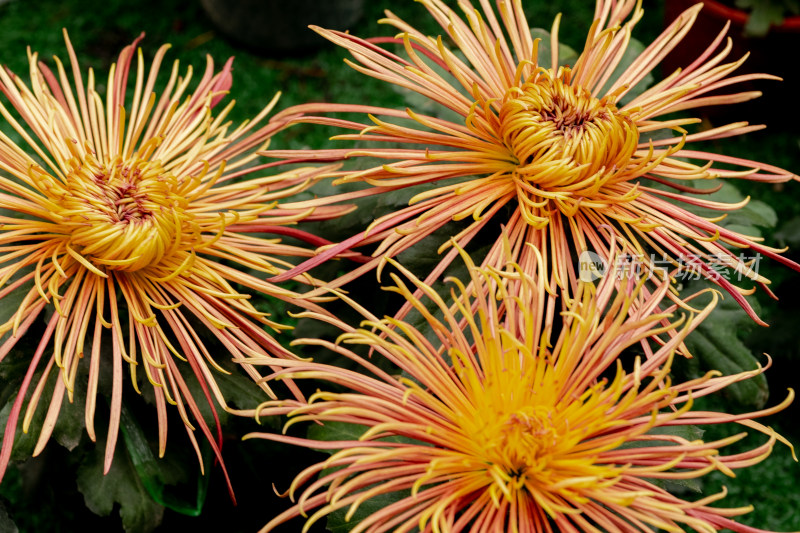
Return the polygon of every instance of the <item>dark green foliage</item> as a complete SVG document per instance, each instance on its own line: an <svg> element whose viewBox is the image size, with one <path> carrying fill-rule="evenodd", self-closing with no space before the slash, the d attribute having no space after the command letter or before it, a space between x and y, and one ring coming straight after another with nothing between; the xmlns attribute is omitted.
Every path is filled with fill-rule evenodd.
<svg viewBox="0 0 800 533"><path fill-rule="evenodd" d="M253 422L223 416L226 458L240 505L231 505L220 470L205 450L205 478L198 476L199 464L177 418L171 419L167 459L156 459L153 406L133 393L126 375L124 403L129 406L111 473L101 476L105 429L98 421L99 443L90 443L83 425L83 389L77 388L74 405L65 402L52 441L40 457L29 460L56 376L52 376L28 435L19 431L12 465L0 488L0 530L26 532L152 530L163 519L159 532L212 527L229 532L254 531L292 503L273 494L287 489L293 475L324 456L252 440L240 442L240 436L255 429ZM320 38L320 49L303 57L258 56L232 46L216 33L197 2L158 0L88 2L84 0L13 0L0 3L0 61L25 80L28 76L26 46L53 68L52 55L67 59L60 28L67 28L83 68L94 67L99 84L121 49L144 30L143 53L148 61L163 42L172 43L161 81L165 83L171 60L181 59L181 73L191 64L198 79L208 53L219 67L230 56L236 56L231 96L238 102L230 117L236 123L256 115L278 90L283 93L277 109L309 101L330 101L399 107L405 105L404 95L369 77L354 72L342 62L345 53ZM784 383L796 383L800 350L796 335L799 300L795 274L764 261L762 273L774 280L773 290L783 299L779 305L759 295L764 319L774 325L770 330L747 326L729 297L690 340L707 369L713 366L727 373L753 367L753 354L771 353L777 367L767 374L774 394L767 401L764 378L756 378L733 391L737 404L776 403L785 393ZM704 495L713 493L724 482L731 491L723 505L733 507L755 502L756 510L741 521L765 529L799 529L797 481L800 470L780 445L770 459L729 481L717 474L701 487ZM769 244L799 246L796 217L800 214L797 185L736 184L738 189L754 198L748 207L728 218L731 230L760 229ZM770 130L738 138L709 142L703 149L764 161L798 172L798 131L786 114L792 103L775 102L774 114L760 119L770 124ZM592 3L586 0L524 1L531 25L549 30L556 12L563 12L560 39L579 52L592 18ZM392 35L392 29L374 24L385 7L430 34L442 33L420 4L410 1L367 0L365 17L352 31L359 35ZM23 342L0 365L0 429L3 428L37 338L37 323ZM341 238L403 200L387 196L366 201L361 213L330 225L316 226L329 239ZM299 124L280 134L272 143L274 148L337 147L329 129ZM238 377L217 376L228 397L237 407L253 407L263 396ZM646 14L633 36L647 44L661 28L662 2L645 2ZM357 429L311 426L316 438L357 438ZM403 259L422 270L433 257L432 250L410 250ZM799 443L795 411L778 419L786 436ZM330 517L329 528L336 533L348 531L343 512ZM332 335L301 321L297 331L301 336ZM732 201L742 196L735 188L725 187L717 195L720 200ZM2 299L0 321L11 313L15 295ZM376 499L362 506L360 513L386 505L387 501ZM179 514L198 510L207 487L208 495L199 518ZM107 406L98 407L98 420L108 420ZM354 290L377 291L372 280ZM379 297L390 314L395 301ZM299 531L301 522L292 522L283 531ZM341 260L329 268L343 270L351 266ZM332 188L322 183L316 194L329 194ZM704 438L723 438L714 430L705 433ZM0 130L10 135L10 128L0 122ZM749 438L741 446L753 447ZM769 95L768 82L761 88Z"/></svg>

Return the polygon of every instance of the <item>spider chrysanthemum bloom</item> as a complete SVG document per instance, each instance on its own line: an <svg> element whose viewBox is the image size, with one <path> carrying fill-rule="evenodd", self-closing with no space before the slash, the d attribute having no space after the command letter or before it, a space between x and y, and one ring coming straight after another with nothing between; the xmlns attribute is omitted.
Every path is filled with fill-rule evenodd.
<svg viewBox="0 0 800 533"><path fill-rule="evenodd" d="M533 247L542 252L554 286L570 295L578 284L577 254L591 250L608 262L612 239L624 241L648 272L687 265L729 291L754 319L759 320L742 295L748 290L733 285L719 270L729 269L764 286L768 282L749 261L758 253L798 267L755 238L725 228L684 208L681 203L723 211L744 205L717 203L690 195L702 192L687 181L734 177L764 182L778 182L797 178L789 172L763 163L711 153L692 147L699 142L742 134L762 128L739 122L690 134L683 128L701 121L674 114L708 105L732 104L756 97L760 92L725 92L729 85L770 75L731 75L745 58L725 64L731 43L722 46L725 30L686 67L632 98L632 91L688 33L702 4L687 10L625 68L620 68L630 44L632 30L643 14L640 0L599 0L583 50L572 66L559 64L558 18L553 26L547 55L539 52L541 42L533 37L520 0L497 2L497 12L488 0L481 0L478 10L467 0L459 1L463 18L439 0L419 0L447 33L443 39L426 36L389 12L382 21L402 32L396 37L365 40L346 33L317 29L319 33L348 50L356 61L349 63L359 72L421 95L449 112L437 118L409 108L405 111L361 105L306 104L285 111L301 120L359 131L336 138L360 142L359 147L315 151L274 151L269 155L302 160L372 157L386 161L363 170L339 173L342 181L360 181L372 186L341 198L381 193L414 186L425 186L406 207L377 219L370 228L306 263L307 269L346 248L376 242L376 260L341 278L339 285L379 263L380 257L396 255L453 220L469 219L454 234L463 247L488 225L502 223L516 262L524 268L532 262ZM498 267L505 262L502 239L487 237L495 242L482 264ZM457 254L451 248L427 281L432 281ZM330 112L361 113L365 118L350 120L325 116ZM322 205L336 198L320 198L308 205Z"/></svg>
<svg viewBox="0 0 800 533"><path fill-rule="evenodd" d="M754 532L730 519L749 510L711 507L724 493L689 502L664 490L657 481L696 478L716 469L732 476L734 469L752 465L767 456L776 440L785 440L753 419L785 408L793 395L780 405L760 412L735 415L691 409L694 400L761 371L721 377L717 371L679 384L669 380L670 364L677 344L710 310L710 305L696 317L660 325L668 315L654 312L667 290L667 281L642 300L642 281L618 293L610 276L597 286L581 283L569 310L555 315L553 299L545 296L544 282L516 269L503 274L471 267L472 293L457 281L452 292L456 311L430 288L407 273L414 286L407 286L396 275L397 288L423 316L435 338L396 318L379 320L364 310L365 330L337 323L345 332L337 343L306 339L300 342L324 346L361 364L363 373L311 362L286 361L272 378L308 378L332 383L339 392L317 392L306 402L267 402L259 414L290 414L290 425L302 421L355 424L344 434L363 433L358 440L320 441L266 433L252 435L318 449L338 450L327 460L302 471L289 489L292 497L307 483L295 506L268 522L265 531L297 515L309 516L306 526L335 511L344 509L349 517L371 498L382 496L381 502L352 532L414 531L455 532L651 531L657 529L680 532L684 526L705 533L725 528ZM768 441L746 452L723 456L720 450L744 435L713 441L686 438L678 427L736 422L770 435ZM645 360L621 356L625 350L672 327L680 331ZM374 362L378 354L396 365L403 374L383 372ZM368 345L374 352L369 359L356 355L348 345ZM412 294L419 289L435 304L427 305ZM517 287L514 297L498 277Z"/></svg>
<svg viewBox="0 0 800 533"><path fill-rule="evenodd" d="M59 374L34 454L38 454L48 441L65 396L71 401L80 365L89 376L85 416L87 432L93 440L99 376L108 368L112 379L105 469L110 467L117 438L126 363L135 389L150 381L158 411L160 453L164 453L167 431L167 403L177 406L195 450L200 451L193 432L199 427L219 455L217 439L200 411L186 381L187 372L198 381L215 416L214 403L227 407L213 374L222 370L212 353L213 345L224 347L225 359L261 355L293 357L264 330L285 328L257 309L238 286L292 303L296 294L260 279L280 273L291 265L279 256L310 256L309 251L249 233L298 231L281 227L302 220L336 213L284 210L276 202L313 183L321 169L306 168L271 176L241 179L272 165L258 163L257 150L263 150L281 123L260 124L274 106L274 99L256 118L233 129L226 119L234 103L219 105L231 84L231 61L217 73L210 58L201 79L191 92L192 68L180 75L177 60L165 80L158 76L168 45L158 49L147 74L138 41L124 49L108 74L104 98L97 92L94 72L84 78L66 33L72 77L57 58L54 73L29 52L30 84L5 69L0 70L0 88L7 102L0 104L0 113L22 141L19 146L5 133L0 133L0 305L17 307L1 328L0 362L37 321L44 319L44 330L9 415L0 455L0 479L7 466L20 416L22 429L27 432L42 395L44 384L56 370ZM129 74L136 81L132 97L129 91ZM157 83L165 84L160 96L153 91ZM256 369L244 365L248 373L257 378ZM30 387L38 371L38 385Z"/></svg>

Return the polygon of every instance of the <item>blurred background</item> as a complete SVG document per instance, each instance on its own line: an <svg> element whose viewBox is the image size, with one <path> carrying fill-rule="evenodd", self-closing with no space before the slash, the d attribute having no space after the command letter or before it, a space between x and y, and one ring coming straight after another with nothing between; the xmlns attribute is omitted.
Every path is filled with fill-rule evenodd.
<svg viewBox="0 0 800 533"><path fill-rule="evenodd" d="M66 28L84 70L93 67L100 81L125 45L144 32L147 37L140 43L147 63L162 43L172 43L167 60L180 60L182 72L192 64L199 79L208 54L219 68L230 56L235 56L231 96L237 103L230 117L236 124L258 113L279 90L282 94L277 110L311 100L397 107L405 106L404 95L371 78L356 73L344 64L345 53L304 27L308 22L347 29L360 36L392 35L390 30L375 23L387 8L428 34L442 33L422 6L410 0L289 0L189 0L0 0L0 64L28 81L28 48L53 67L53 54L68 62L61 28ZM259 428L248 420L230 420L224 452L239 503L233 506L218 468L207 464L202 516L190 516L180 504L153 510L153 521L136 522L139 530L173 531L179 527L200 530L255 531L290 504L274 495L287 489L294 474L316 457L313 452L278 448L257 440L240 441L241 435ZM83 434L76 453L52 441L41 456L12 466L0 489L0 502L20 532L122 531L118 504L97 514L87 509L77 473L80 461L90 461L94 445ZM768 129L740 139L715 140L709 150L767 162L800 173L800 129L791 118L800 86L791 78L800 44L797 33L774 30L764 37L749 38L742 46L759 50L754 54L771 72L790 78L783 83L763 81L757 85L767 95L756 103L727 110L711 110L703 116L708 126L741 119L769 125ZM772 328L745 328L738 337L757 354L768 352L776 362L767 375L772 393L769 405L784 399L787 387L797 382L800 285L797 274L771 263L762 267L780 299L779 303L759 295L764 318ZM757 509L742 521L755 527L784 531L800 529L800 469L784 446L777 446L771 458L727 484L731 493L724 503L732 507L753 503ZM770 205L777 214L777 225L763 230L768 244L795 248L787 254L795 260L800 259L800 183L777 186L744 183L739 190ZM549 29L557 12L563 13L560 36L565 43L580 51L594 11L591 0L524 1L531 25ZM665 0L645 1L646 14L633 35L647 45L676 13L681 0L673 0L665 11ZM287 130L273 141L273 148L332 147L328 132L314 126L300 125ZM797 407L767 421L796 444L800 442ZM178 424L173 424L169 447L190 447ZM723 475L713 475L701 488L706 495L726 484ZM682 64L680 51L666 60L668 70ZM740 408L723 396L716 400L731 411ZM692 42L682 51L696 54L702 43ZM710 41L713 30L697 30L701 40ZM300 522L287 525L282 531L300 531ZM147 503L135 512L150 513ZM734 27L730 32L737 37L743 29ZM8 134L9 128L0 122L0 130ZM164 62L165 78L170 63Z"/></svg>

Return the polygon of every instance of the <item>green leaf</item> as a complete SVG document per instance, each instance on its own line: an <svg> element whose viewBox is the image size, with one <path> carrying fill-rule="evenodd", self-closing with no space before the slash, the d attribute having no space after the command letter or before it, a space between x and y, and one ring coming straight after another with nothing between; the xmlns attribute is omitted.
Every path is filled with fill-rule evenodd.
<svg viewBox="0 0 800 533"><path fill-rule="evenodd" d="M610 78L606 86L599 94L604 95L608 89L630 66L637 58L639 58L646 48L644 44L634 38L631 38L620 62L615 69ZM650 87L655 79L651 70L646 75L621 98L619 103L622 107L637 97Z"/></svg>
<svg viewBox="0 0 800 533"><path fill-rule="evenodd" d="M790 246L791 248L795 248L800 245L800 217L795 217L782 224L780 228L773 236L780 246Z"/></svg>
<svg viewBox="0 0 800 533"><path fill-rule="evenodd" d="M137 475L148 494L157 504L190 516L200 516L208 489L209 476L202 475L193 453L180 454L177 461L170 456L159 460L153 454L149 443L143 432L127 408L122 404L120 425L126 448ZM187 478L193 494L188 497L171 486L181 484L186 485ZM207 468L211 463L209 446L203 446L204 462ZM180 459L185 459L188 465L183 465Z"/></svg>
<svg viewBox="0 0 800 533"><path fill-rule="evenodd" d="M255 409L267 399L267 395L242 368L237 365L228 366L225 362L221 362L223 367L231 372L227 374L212 370L214 379L219 387L222 394L230 406L240 409ZM220 411L220 415L225 414Z"/></svg>
<svg viewBox="0 0 800 533"><path fill-rule="evenodd" d="M634 38L631 38L621 60L610 77L605 87L596 94L604 95L613 83L619 78L642 53L646 46ZM552 68L550 59L551 51L551 32L541 28L533 28L531 32L532 37L541 39L538 46L538 60L540 65L546 68ZM621 106L643 93L653 82L655 78L652 73L648 73L635 87L631 88L621 100ZM559 66L573 66L577 61L580 54L563 42L559 42Z"/></svg>
<svg viewBox="0 0 800 533"><path fill-rule="evenodd" d="M394 503L408 496L411 491L397 491L372 497L361 504L350 519L346 519L348 508L336 511L328 515L326 527L331 533L346 533L358 524L365 518ZM320 441L351 440L356 441L366 432L366 427L362 425L340 422L326 422L322 424L315 424L309 427L307 434L307 438ZM400 436L392 436L382 440L393 442L399 442L423 444L424 443ZM333 455L337 450L320 450ZM327 469L320 474L325 475L333 470Z"/></svg>
<svg viewBox="0 0 800 533"><path fill-rule="evenodd" d="M645 433L648 435L659 435L676 436L681 437L689 441L693 441L701 439L704 433L703 429L697 426L691 425L685 425L683 426L670 426L656 427ZM672 445L672 441L654 441L650 440L646 441L633 440L623 444L618 448L623 449L631 449L655 446Z"/></svg>
<svg viewBox="0 0 800 533"><path fill-rule="evenodd" d="M108 475L103 475L103 469L105 442L98 438L98 444L78 470L77 479L78 488L83 495L87 507L96 514L103 516L109 515L114 508L115 504L119 504L119 511L124 529L128 533L146 533L154 530L162 520L164 508L152 500L144 487L134 466L125 450L124 443L118 441L113 462Z"/></svg>
<svg viewBox="0 0 800 533"><path fill-rule="evenodd" d="M32 282L25 283L0 299L0 325L5 324L17 311L24 298L33 286ZM7 283L10 283L29 272L32 268L27 268L17 274ZM4 342L12 333L12 330L0 336L0 343Z"/></svg>
<svg viewBox="0 0 800 533"><path fill-rule="evenodd" d="M368 428L362 425L343 422L327 421L323 423L311 425L307 431L307 438L312 440L321 441L358 441ZM381 439L376 439L385 442L391 442L412 444L425 445L427 444L407 437L395 435ZM328 450L322 450L323 452L331 454L336 453L337 450Z"/></svg>
<svg viewBox="0 0 800 533"><path fill-rule="evenodd" d="M413 90L397 85L392 85L392 88L403 97L405 105L416 113L432 116L452 122L460 124L464 123L465 117L442 104L428 97ZM464 89L458 80L446 69L426 57L422 54L419 54L419 58L440 77L448 83L455 89L460 91L469 98L470 96ZM461 50L450 50L458 59L466 64L470 64ZM398 51L404 47L398 46Z"/></svg>
<svg viewBox="0 0 800 533"><path fill-rule="evenodd" d="M367 428L361 425L343 422L329 421L321 424L314 424L309 427L307 431L307 438L318 441L341 441L348 440L357 441L363 435ZM327 453L333 454L337 450L323 450Z"/></svg>
<svg viewBox="0 0 800 533"><path fill-rule="evenodd" d="M778 221L777 213L767 204L759 200L750 200L745 206L729 213L720 225L734 231L747 232L747 234L752 234L760 236L760 228L771 228L775 227ZM711 199L719 201L713 194ZM734 186L729 183L727 183L730 189Z"/></svg>
<svg viewBox="0 0 800 533"><path fill-rule="evenodd" d="M9 516L2 501L0 501L0 532L7 533L18 533L19 530L13 520Z"/></svg>
<svg viewBox="0 0 800 533"><path fill-rule="evenodd" d="M75 389L71 403L66 390L51 438L71 451L77 447L83 437L85 428L86 364L80 364L75 381ZM20 413L11 460L25 460L30 457L39 438L40 433L55 387L56 381L63 378L59 368L54 367L50 373L26 434L21 430L21 421L25 414L31 394L41 378L42 372L35 372ZM0 391L0 396L6 400L0 412L0 430L4 430L29 363L29 355L15 351L8 355L12 360L7 359L3 362L0 378L6 387Z"/></svg>
<svg viewBox="0 0 800 533"><path fill-rule="evenodd" d="M792 14L797 14L800 8L800 4L795 0L736 0L736 7L742 9L751 10L744 29L744 35L754 37L763 37L768 33L771 26L778 26L782 24L785 16Z"/></svg>
<svg viewBox="0 0 800 533"><path fill-rule="evenodd" d="M303 229L312 234L319 235L332 242L338 242L352 236L360 231L364 230L376 219L387 213L397 211L407 206L411 198L422 191L441 185L434 183L421 186L404 187L398 190L372 194L352 201L343 202L357 206L356 210L343 216L321 222L314 222L304 223ZM337 185L333 185L331 180L324 180L311 187L309 197L327 197L372 187L361 183L345 183ZM354 172L361 169L379 166L387 161L364 157L358 157L349 160L347 170ZM331 261L336 264L347 265L353 264L347 260ZM357 143L347 145L355 150L366 143ZM401 123L401 120L394 120L395 123ZM452 179L448 183L456 183Z"/></svg>
<svg viewBox="0 0 800 533"><path fill-rule="evenodd" d="M647 432L648 435L663 435L678 436L690 441L700 440L703 436L704 430L698 426L690 425L685 426L671 426L657 427ZM688 490L699 493L702 492L702 483L700 479L681 479L669 480L649 478L651 483L672 493L679 493ZM630 449L657 446L664 446L675 445L675 443L666 440L662 441L654 441L633 441L627 442L620 446L620 449Z"/></svg>
<svg viewBox="0 0 800 533"><path fill-rule="evenodd" d="M649 481L656 485L673 494L679 494L688 491L696 493L702 493L703 489L702 479L698 478L692 478L688 479L650 479Z"/></svg>
<svg viewBox="0 0 800 533"><path fill-rule="evenodd" d="M686 344L692 354L698 358L703 368L719 370L724 376L757 369L759 364L758 360L741 339L754 324L737 302L728 295L723 297L711 314L686 338ZM731 385L722 390L724 394L742 407L759 408L765 404L768 398L768 385L763 373L748 379ZM683 294L691 294L701 289L714 286L704 279L691 283ZM754 299L749 300L755 311L759 312L758 302Z"/></svg>
<svg viewBox="0 0 800 533"><path fill-rule="evenodd" d="M195 452L186 440L182 446L168 446L164 457L157 458L154 452L155 447L142 429L146 424L139 422L123 404L120 428L131 460L146 491L155 502L176 512L191 516L199 516L202 512L206 497L210 478L209 471L215 461L215 454L199 427L199 422L190 414L190 419L195 429L201 453L203 474ZM243 409L256 407L268 397L239 366L220 357L218 363L231 374L227 374L212 369L213 378L231 406ZM191 397L212 434L216 434L217 428L212 409L196 376L186 363L183 376L189 391L183 396L186 402ZM230 414L218 406L212 394L212 401L221 427L226 428L233 420ZM152 388L145 388L142 393L152 404ZM266 419L267 423L274 424L279 421L277 417ZM176 420L182 427L183 422Z"/></svg>
<svg viewBox="0 0 800 533"><path fill-rule="evenodd" d="M72 402L69 401L69 397L66 392L53 433L53 438L62 446L71 451L77 447L84 435L85 425L85 406L87 390L87 364L81 364L75 379L75 385ZM56 379L63 379L60 370L57 374Z"/></svg>
<svg viewBox="0 0 800 533"><path fill-rule="evenodd" d="M367 500L361 504L350 519L346 521L347 508L338 510L328 515L326 527L332 533L346 533L350 531L364 519L371 515L409 495L411 491L400 491L387 494L378 495ZM411 531L418 531L417 527Z"/></svg>
<svg viewBox="0 0 800 533"><path fill-rule="evenodd" d="M437 253L439 247L463 228L463 221L448 223L434 233L398 255L398 262L413 272L422 280L437 265L451 249L446 249L441 254ZM430 285L448 305L452 304L451 290L457 290L457 286L446 279L451 278L457 279L466 284L470 281L468 266L460 256L456 256L440 277ZM479 265L494 244L490 229L484 229L473 238L466 250L473 262ZM439 346L441 342L423 314L413 308L404 319L426 337L435 346ZM423 297L420 301L432 315L440 321L444 321L443 312L431 298ZM408 283L410 290L415 288ZM470 332L466 330L465 335L469 336Z"/></svg>
<svg viewBox="0 0 800 533"><path fill-rule="evenodd" d="M27 405L27 401L23 403L18 420L11 457L11 461L22 461L28 459L34 451L45 416L47 408L53 389L53 375L51 375L43 391L42 395L27 432L22 432L22 420L25 415ZM0 411L0 430L4 431L7 424L10 412L17 397L17 391L21 383L17 382L12 393L8 398L6 403ZM34 374L26 399L30 398L31 392L38 382L42 372L38 372ZM0 434L0 443L3 438Z"/></svg>
<svg viewBox="0 0 800 533"><path fill-rule="evenodd" d="M749 236L760 237L764 228L774 228L778 222L777 214L770 205L759 200L750 199L743 207L726 211L721 211L690 205L683 202L675 201L672 202L700 216L708 218L714 218L725 215L717 224L722 227ZM686 185L703 189L711 189L721 186L719 190L709 194L691 195L704 200L729 204L741 202L745 197L730 180L713 179L700 182L696 180Z"/></svg>
<svg viewBox="0 0 800 533"><path fill-rule="evenodd" d="M551 32L542 28L531 28L531 35L533 39L540 39L538 46L538 62L540 66L547 68L551 68ZM570 66L574 65L578 58L578 53L569 46L559 40L559 48L558 52L559 66L569 65Z"/></svg>

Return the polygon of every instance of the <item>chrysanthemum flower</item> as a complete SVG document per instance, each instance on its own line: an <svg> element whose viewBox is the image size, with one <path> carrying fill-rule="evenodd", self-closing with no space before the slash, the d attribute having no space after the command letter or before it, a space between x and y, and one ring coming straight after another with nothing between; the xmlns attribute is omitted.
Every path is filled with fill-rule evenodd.
<svg viewBox="0 0 800 533"><path fill-rule="evenodd" d="M759 412L736 415L692 410L692 401L763 370L722 377L717 371L684 383L673 383L668 376L675 346L711 309L713 302L696 317L659 325L669 315L654 312L668 288L665 281L647 298L641 299L642 280L618 292L609 276L597 286L581 283L569 310L555 315L553 300L545 295L545 281L517 269L503 273L469 267L476 296L457 280L452 292L457 312L432 289L406 272L414 286L409 287L396 276L397 290L425 317L431 336L396 318L380 320L359 308L367 320L360 330L334 320L345 332L336 344L309 338L300 342L323 346L362 365L362 373L311 362L287 360L272 378L309 378L333 384L339 392L317 392L305 403L295 401L267 402L259 414L290 414L290 425L301 421L353 423L347 434L364 431L358 440L320 441L266 433L251 435L318 449L338 450L328 459L301 472L288 491L292 497L308 482L296 505L267 523L264 532L293 517L310 514L306 527L334 511L345 509L347 518L369 499L381 496L382 504L351 530L355 533L392 531L457 532L650 531L657 529L679 532L685 526L704 533L726 528L738 531L758 531L731 520L750 508L724 509L709 505L725 496L721 493L688 502L664 490L657 481L698 478L716 469L732 476L733 470L757 463L769 454L775 441L784 439L753 419L781 410L791 401L792 393L781 405ZM711 442L687 438L681 427L736 422L769 435L768 441L746 452L723 456L720 450L745 434ZM627 348L671 328L680 331L644 361L620 356ZM373 363L378 354L398 366L398 374L386 373ZM366 345L375 351L370 359L356 355L347 345ZM429 306L414 297L417 288L435 304Z"/></svg>
<svg viewBox="0 0 800 533"><path fill-rule="evenodd" d="M21 423L26 432L54 368L59 374L34 454L38 454L49 439L65 396L71 401L80 364L88 364L88 389L85 414L86 430L93 441L99 377L107 367L112 378L105 470L110 467L119 428L125 363L135 389L149 381L154 391L159 423L159 449L163 455L167 434L167 404L175 404L199 455L194 433L197 425L219 454L218 444L187 386L186 373L194 374L216 418L213 401L227 407L213 374L221 369L211 345L222 347L227 357L262 356L292 357L263 327L279 330L285 327L254 307L236 285L292 303L295 293L259 279L282 272L291 265L277 256L311 256L308 251L249 233L271 231L290 233L298 230L280 227L302 220L336 213L284 210L276 202L313 183L321 169L306 168L287 173L245 180L241 178L272 165L258 164L256 151L264 149L281 122L261 126L275 99L254 119L234 129L225 120L234 102L212 113L231 85L231 61L216 74L210 56L202 78L191 93L192 68L182 77L176 61L167 80L157 78L168 45L158 49L147 75L141 49L137 56L133 97L129 98L129 76L138 40L124 49L108 74L105 97L100 96L92 70L85 81L74 51L65 32L73 80L57 57L54 73L29 52L30 84L0 68L0 89L11 106L0 102L0 113L22 141L22 147L0 132L0 305L16 305L16 310L0 328L2 361L37 320L44 320L44 330L7 420L0 457L0 480L7 465L26 395L30 398ZM167 83L160 97L153 91L156 83ZM245 366L248 373L257 378L256 369ZM38 385L30 387L38 371ZM204 341L201 330L211 333Z"/></svg>
<svg viewBox="0 0 800 533"><path fill-rule="evenodd" d="M338 199L383 193L414 186L424 186L407 207L379 218L367 229L285 275L312 267L348 247L378 242L375 260L336 281L340 285L379 263L381 257L396 255L453 220L469 219L454 236L463 247L492 221L502 223L515 261L524 268L533 262L532 249L542 252L554 286L570 295L578 284L577 254L591 250L608 262L613 240L624 241L648 272L680 265L696 270L730 292L755 320L759 320L742 295L749 291L733 285L719 270L728 269L763 286L769 282L751 266L756 253L799 267L753 237L734 232L681 206L687 204L723 211L739 208L743 204L724 204L690 196L703 191L686 182L720 177L779 183L797 176L765 163L701 151L698 142L748 133L762 127L739 122L689 134L683 127L700 122L674 114L704 106L738 103L756 97L760 92L724 93L727 87L747 80L775 78L763 74L731 75L746 58L724 64L731 43L721 47L726 30L684 68L630 99L630 93L688 33L702 4L687 10L621 72L616 73L630 42L632 29L643 14L640 0L599 0L583 51L572 66L559 64L558 17L551 30L550 54L544 57L524 15L521 0L497 2L498 15L487 0L476 10L468 0L459 1L463 18L439 0L419 0L447 33L445 38L428 37L388 11L382 22L402 32L396 37L365 40L349 34L316 28L320 34L348 50L356 61L349 64L358 71L423 96L458 118L449 120L408 109L404 111L360 105L306 104L284 111L300 120L359 131L336 138L361 142L360 147L314 151L273 151L269 155L302 161L370 157L388 161L359 171L340 173L340 182L359 181L371 185L366 190L317 200L307 205L322 205ZM482 264L497 267L505 262L502 239L497 238ZM333 112L369 114L369 120L347 120L324 115ZM427 281L441 274L457 253L451 248Z"/></svg>

